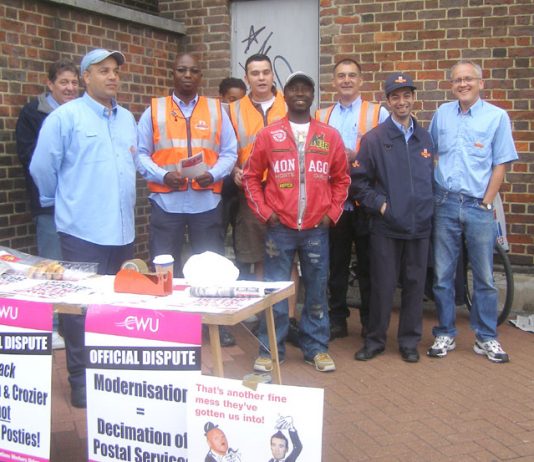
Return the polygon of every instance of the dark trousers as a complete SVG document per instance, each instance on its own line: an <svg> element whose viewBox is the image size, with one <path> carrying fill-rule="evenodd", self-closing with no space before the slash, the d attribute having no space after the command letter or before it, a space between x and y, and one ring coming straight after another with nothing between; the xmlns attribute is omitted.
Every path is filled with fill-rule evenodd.
<svg viewBox="0 0 534 462"><path fill-rule="evenodd" d="M98 274L103 274L113 275L117 273L124 261L133 258L133 243L122 246L105 246L92 243L64 233L59 233L61 246L62 256L65 261L76 262L91 262L98 263ZM59 314L66 348L66 360L70 383L72 388L79 388L85 386L85 315Z"/></svg>
<svg viewBox="0 0 534 462"><path fill-rule="evenodd" d="M174 259L174 277L182 277L182 267L181 254L184 241L186 226L193 253L197 254L209 251L224 255L224 241L222 221L222 203L212 210L195 214L169 213L164 211L155 203L151 201L151 212L149 230L149 244L151 257L162 254L171 254Z"/></svg>
<svg viewBox="0 0 534 462"><path fill-rule="evenodd" d="M358 271L357 275L359 286L361 302L360 309L360 319L362 326L366 326L368 322L369 312L370 283L369 266L369 237L366 220L361 216L364 212L358 209L351 211L345 210L337 224L330 229L329 237L330 243L330 269L328 286L329 290L329 315L332 324L339 323L344 323L350 314L347 304L347 297L353 241L355 244Z"/></svg>
<svg viewBox="0 0 534 462"><path fill-rule="evenodd" d="M405 240L391 238L376 234L370 234L370 253L371 259L370 272L372 281L370 303L370 313L367 337L365 342L368 349L373 350L385 347L387 331L389 326L394 294L399 280L402 288L400 313L397 339L399 347L410 348L416 348L421 339L422 329L422 317L424 288L428 254L429 238Z"/></svg>

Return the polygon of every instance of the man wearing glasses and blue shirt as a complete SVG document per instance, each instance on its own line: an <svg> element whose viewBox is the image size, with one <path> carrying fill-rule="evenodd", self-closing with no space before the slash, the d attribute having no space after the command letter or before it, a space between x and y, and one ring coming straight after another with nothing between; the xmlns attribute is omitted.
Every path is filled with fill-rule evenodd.
<svg viewBox="0 0 534 462"><path fill-rule="evenodd" d="M452 93L458 100L441 105L433 117L430 127L430 132L437 150L438 158L435 174L435 205L433 238L434 260L434 295L440 323L432 330L436 340L427 353L432 357L443 357L456 348L455 305L454 279L458 257L462 247L462 239L465 238L473 274L474 297L469 320L476 337L474 351L494 362L501 363L510 361L497 339L497 314L498 292L493 281L493 251L496 239L496 226L492 203L504 179L507 164L518 158L512 135L510 119L505 111L481 99L480 93L484 86L481 67L472 62L462 60L451 68Z"/></svg>

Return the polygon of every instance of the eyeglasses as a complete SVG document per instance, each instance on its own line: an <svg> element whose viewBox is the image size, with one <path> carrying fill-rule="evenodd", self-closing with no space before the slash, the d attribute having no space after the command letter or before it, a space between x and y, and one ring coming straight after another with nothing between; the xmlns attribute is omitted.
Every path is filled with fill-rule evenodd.
<svg viewBox="0 0 534 462"><path fill-rule="evenodd" d="M460 85L463 83L469 84L472 83L477 80L480 80L480 78L468 76L467 77L452 79L451 82L454 85Z"/></svg>
<svg viewBox="0 0 534 462"><path fill-rule="evenodd" d="M198 75L202 72L201 71L199 68L193 67L179 67L175 69L176 72L180 74L185 74L188 72L189 72L193 75Z"/></svg>

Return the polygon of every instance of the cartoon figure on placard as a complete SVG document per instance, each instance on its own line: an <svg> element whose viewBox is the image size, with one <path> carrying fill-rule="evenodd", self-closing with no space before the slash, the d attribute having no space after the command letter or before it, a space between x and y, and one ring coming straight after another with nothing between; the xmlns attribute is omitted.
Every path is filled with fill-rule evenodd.
<svg viewBox="0 0 534 462"><path fill-rule="evenodd" d="M208 445L210 449L205 458L205 462L241 462L241 456L239 451L228 447L228 442L225 434L218 426L211 422L207 422L204 426L204 430Z"/></svg>
<svg viewBox="0 0 534 462"><path fill-rule="evenodd" d="M280 416L277 420L275 426L277 432L272 435L270 440L271 446L271 451L273 456L268 462L295 462L300 454L303 448L296 429L293 424L293 417L289 416ZM286 455L289 449L289 444L288 439L282 430L288 430L289 435L293 448L291 453L286 458Z"/></svg>

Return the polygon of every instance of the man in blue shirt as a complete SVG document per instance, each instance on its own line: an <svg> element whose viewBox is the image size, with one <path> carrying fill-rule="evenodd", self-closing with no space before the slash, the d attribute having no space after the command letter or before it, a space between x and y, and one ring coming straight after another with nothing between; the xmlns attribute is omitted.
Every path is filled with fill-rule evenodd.
<svg viewBox="0 0 534 462"><path fill-rule="evenodd" d="M173 65L174 89L173 94L163 98L154 98L139 120L139 147L140 173L149 182L151 213L149 227L149 245L152 258L160 254L171 254L174 258L174 276L182 275L181 253L187 225L188 236L194 254L210 251L224 255L224 238L221 197L222 179L231 172L237 158L237 144L235 134L226 111L222 109L220 100L197 95L202 76L197 58L189 54L178 54ZM205 165L203 172L192 177L182 174L182 166L188 159L201 154ZM227 329L220 329L222 346L235 345L235 340Z"/></svg>
<svg viewBox="0 0 534 462"><path fill-rule="evenodd" d="M125 62L121 52L102 49L94 49L83 57L80 68L86 91L83 96L63 105L50 114L44 122L30 166L30 172L40 192L40 201L43 206L55 205L55 222L59 234L63 259L67 261L98 263L98 274L116 274L123 262L133 256L136 165L135 161L137 138L135 119L131 113L117 104L115 100L119 85L119 66ZM86 407L84 340L84 316L63 315L62 320L65 339L72 405L76 407Z"/></svg>
<svg viewBox="0 0 534 462"><path fill-rule="evenodd" d="M473 271L473 303L470 315L471 326L476 336L474 351L478 354L485 355L493 362L508 362L509 358L497 340L497 311L498 293L493 281L493 251L496 239L496 227L492 203L503 181L507 164L517 159L517 154L512 136L510 120L505 111L481 99L480 93L484 86L481 67L468 61L461 61L452 67L450 74L453 94L458 100L441 105L432 119L430 130L439 157L435 171L435 207L433 245L434 251L434 295L440 323L432 330L436 340L427 353L432 357L443 357L456 346L454 277L458 258L464 238L468 251L468 258Z"/></svg>

